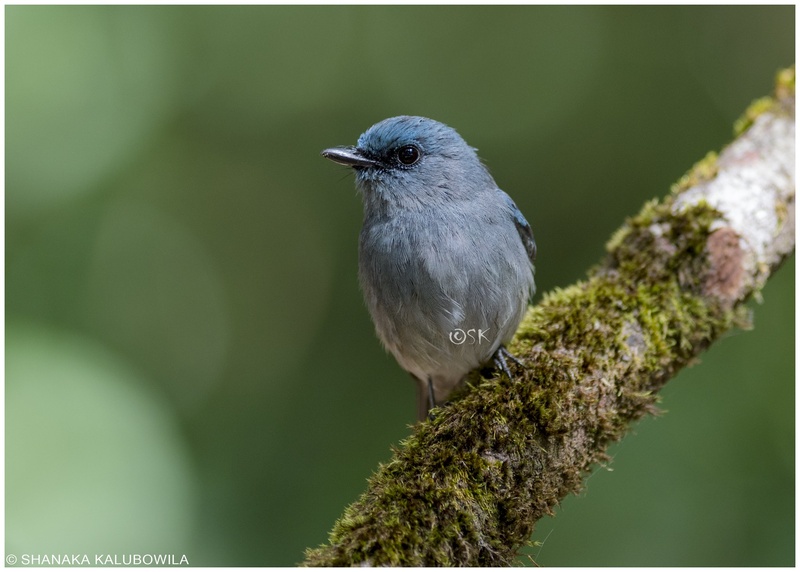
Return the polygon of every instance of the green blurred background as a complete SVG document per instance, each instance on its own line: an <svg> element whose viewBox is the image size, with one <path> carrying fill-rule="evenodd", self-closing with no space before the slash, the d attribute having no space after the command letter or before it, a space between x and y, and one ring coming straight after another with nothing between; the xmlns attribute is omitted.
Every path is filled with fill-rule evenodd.
<svg viewBox="0 0 800 572"><path fill-rule="evenodd" d="M6 553L185 553L192 565L292 565L302 560L304 548L321 544L341 510L364 490L366 478L409 431L414 415L414 386L375 338L356 280L357 240L362 213L350 173L318 156L324 147L351 143L377 120L400 114L426 115L451 124L473 145L531 222L538 243L537 281L539 293L577 281L601 256L608 236L647 200L662 195L693 163L731 139L733 122L753 99L771 92L775 71L794 62L794 7L319 7L130 7L6 6ZM771 279L755 309L755 330L728 335L663 390L664 417L643 420L612 452L614 462L593 472L582 495L566 499L555 517L540 522L521 563L549 565L788 565L794 564L794 258Z"/></svg>

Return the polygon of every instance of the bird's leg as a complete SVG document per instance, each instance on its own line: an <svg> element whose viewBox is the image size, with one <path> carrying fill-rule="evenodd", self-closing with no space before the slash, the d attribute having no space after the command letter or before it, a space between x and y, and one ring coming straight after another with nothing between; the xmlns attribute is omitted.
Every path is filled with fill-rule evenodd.
<svg viewBox="0 0 800 572"><path fill-rule="evenodd" d="M497 368L507 375L510 380L514 379L511 374L506 361L507 358L523 368L524 364L512 354L507 351L505 347L501 345L495 353L493 357L493 360Z"/></svg>
<svg viewBox="0 0 800 572"><path fill-rule="evenodd" d="M428 376L427 382L428 384L428 419L432 420L433 416L432 411L435 408L434 390L431 376Z"/></svg>

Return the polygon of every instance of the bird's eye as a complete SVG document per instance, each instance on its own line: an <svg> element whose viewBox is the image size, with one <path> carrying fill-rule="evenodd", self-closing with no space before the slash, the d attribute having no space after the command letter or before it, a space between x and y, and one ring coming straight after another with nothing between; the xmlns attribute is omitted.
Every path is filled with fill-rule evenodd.
<svg viewBox="0 0 800 572"><path fill-rule="evenodd" d="M420 151L416 146L412 145L405 145L407 146L400 147L397 151L397 157L400 162L405 165L408 166L412 165L419 161L420 155Z"/></svg>

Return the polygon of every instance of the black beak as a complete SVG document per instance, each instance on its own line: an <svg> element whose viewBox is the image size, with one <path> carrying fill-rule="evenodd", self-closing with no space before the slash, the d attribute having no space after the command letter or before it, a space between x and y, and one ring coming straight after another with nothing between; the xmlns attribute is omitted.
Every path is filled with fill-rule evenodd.
<svg viewBox="0 0 800 572"><path fill-rule="evenodd" d="M369 167L377 165L377 162L365 156L362 151L355 147L350 146L348 147L338 147L326 149L321 152L322 156L334 162L345 166L354 167Z"/></svg>

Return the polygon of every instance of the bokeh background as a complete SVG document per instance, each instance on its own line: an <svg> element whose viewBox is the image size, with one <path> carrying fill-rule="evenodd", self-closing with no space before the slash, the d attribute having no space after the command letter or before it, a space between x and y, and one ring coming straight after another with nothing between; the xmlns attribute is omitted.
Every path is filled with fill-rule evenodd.
<svg viewBox="0 0 800 572"><path fill-rule="evenodd" d="M414 385L379 345L358 289L356 272L361 206L349 171L319 158L321 148L350 143L377 120L402 113L430 116L454 126L479 153L531 222L539 248L536 277L540 293L575 282L602 256L606 238L647 200L662 195L693 163L731 139L733 122L753 99L771 93L775 71L794 62L794 7L512 7L340 6L140 7L7 6L6 21L6 553L185 553L192 565L295 565L308 547L323 543L336 517L365 489L365 479L409 431L414 417ZM754 307L754 330L729 334L663 390L664 417L644 419L612 452L614 462L593 472L582 495L565 499L556 516L540 522L521 565L793 565L794 561L794 258L770 280Z"/></svg>

